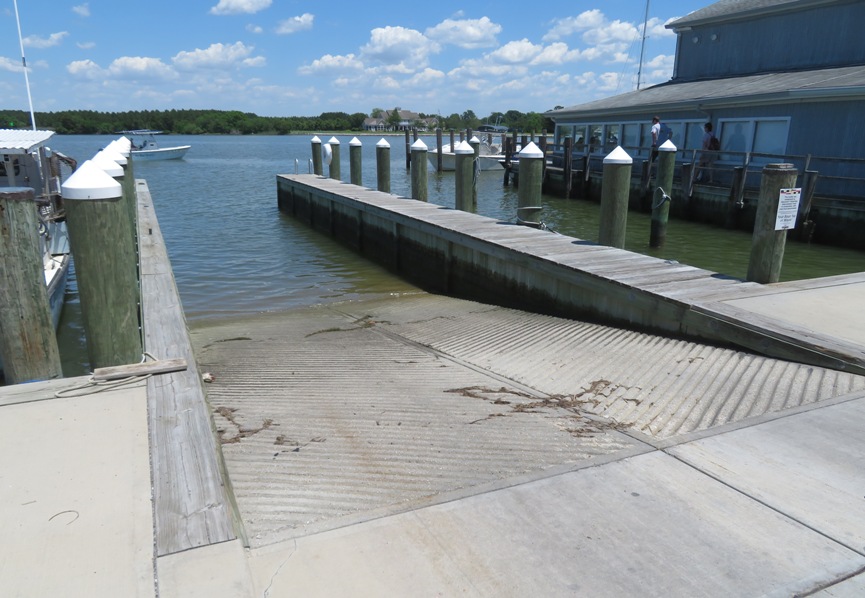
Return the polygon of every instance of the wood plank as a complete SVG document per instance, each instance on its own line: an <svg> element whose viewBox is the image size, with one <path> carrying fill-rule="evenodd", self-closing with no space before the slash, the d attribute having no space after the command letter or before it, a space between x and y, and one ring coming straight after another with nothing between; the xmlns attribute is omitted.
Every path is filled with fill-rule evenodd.
<svg viewBox="0 0 865 598"><path fill-rule="evenodd" d="M235 539L231 509L222 474L221 460L179 297L167 253L146 183L138 179L136 188L138 198L140 269L144 340L145 351L159 359L184 359L189 366L184 370L149 378L147 383L156 545L157 556Z"/></svg>
<svg viewBox="0 0 865 598"><path fill-rule="evenodd" d="M187 370L187 363L185 359L170 359L115 366L94 369L92 379L100 381L116 380L136 376L154 375L179 371Z"/></svg>

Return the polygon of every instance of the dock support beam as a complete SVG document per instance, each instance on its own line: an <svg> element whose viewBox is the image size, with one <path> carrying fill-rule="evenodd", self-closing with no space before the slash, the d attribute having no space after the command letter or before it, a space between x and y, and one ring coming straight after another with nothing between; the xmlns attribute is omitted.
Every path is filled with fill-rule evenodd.
<svg viewBox="0 0 865 598"><path fill-rule="evenodd" d="M0 353L6 382L10 384L62 377L61 361L52 320L40 249L37 208L34 199L34 191L30 188L10 187L0 193L0 265Z"/></svg>

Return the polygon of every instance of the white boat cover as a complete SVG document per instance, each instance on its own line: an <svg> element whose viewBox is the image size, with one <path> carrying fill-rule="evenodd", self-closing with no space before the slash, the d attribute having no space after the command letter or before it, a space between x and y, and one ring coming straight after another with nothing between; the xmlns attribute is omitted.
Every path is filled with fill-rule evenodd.
<svg viewBox="0 0 865 598"><path fill-rule="evenodd" d="M43 144L54 135L54 131L38 130L0 129L0 152L7 154L25 154L30 152L35 148Z"/></svg>

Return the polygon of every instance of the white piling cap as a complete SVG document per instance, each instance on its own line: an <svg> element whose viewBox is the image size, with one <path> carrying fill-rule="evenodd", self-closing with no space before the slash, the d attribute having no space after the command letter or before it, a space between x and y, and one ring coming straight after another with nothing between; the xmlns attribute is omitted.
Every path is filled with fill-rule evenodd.
<svg viewBox="0 0 865 598"><path fill-rule="evenodd" d="M381 138L379 142L377 142L376 147L385 148L390 148L390 146L389 142L387 142L385 138Z"/></svg>
<svg viewBox="0 0 865 598"><path fill-rule="evenodd" d="M472 143L479 143L481 142L479 138L475 135L469 140L470 145Z"/></svg>
<svg viewBox="0 0 865 598"><path fill-rule="evenodd" d="M124 156L114 148L110 145L99 152L98 151L95 157L102 155L122 166L126 166L128 162L127 157Z"/></svg>
<svg viewBox="0 0 865 598"><path fill-rule="evenodd" d="M311 140L312 143L321 143L321 139L317 136L314 136Z"/></svg>
<svg viewBox="0 0 865 598"><path fill-rule="evenodd" d="M91 160L87 160L60 186L63 199L81 200L110 199L122 197L121 185Z"/></svg>
<svg viewBox="0 0 865 598"><path fill-rule="evenodd" d="M544 156L543 152L538 147L534 142L529 142L529 144L524 148L518 154L520 158L543 158Z"/></svg>
<svg viewBox="0 0 865 598"><path fill-rule="evenodd" d="M659 151L670 152L676 152L677 148L669 138L658 148Z"/></svg>
<svg viewBox="0 0 865 598"><path fill-rule="evenodd" d="M456 154L474 154L474 149L468 142L463 141L456 145L454 152Z"/></svg>
<svg viewBox="0 0 865 598"><path fill-rule="evenodd" d="M112 142L121 154L128 156L132 146L131 140L124 136L122 136L116 140Z"/></svg>
<svg viewBox="0 0 865 598"><path fill-rule="evenodd" d="M340 143L338 139L334 136L332 136L328 141L329 144L334 145L339 145Z"/></svg>
<svg viewBox="0 0 865 598"><path fill-rule="evenodd" d="M633 160L625 150L620 146L618 146L606 156L603 161L604 164L632 164Z"/></svg>
<svg viewBox="0 0 865 598"><path fill-rule="evenodd" d="M90 161L94 163L111 177L120 177L124 175L123 168L118 163L111 159L102 152L98 152Z"/></svg>
<svg viewBox="0 0 865 598"><path fill-rule="evenodd" d="M420 139L416 141L410 146L412 151L426 151L428 150L428 146Z"/></svg>
<svg viewBox="0 0 865 598"><path fill-rule="evenodd" d="M356 137L353 137L350 141L349 143L350 147L358 147L362 146L362 142Z"/></svg>

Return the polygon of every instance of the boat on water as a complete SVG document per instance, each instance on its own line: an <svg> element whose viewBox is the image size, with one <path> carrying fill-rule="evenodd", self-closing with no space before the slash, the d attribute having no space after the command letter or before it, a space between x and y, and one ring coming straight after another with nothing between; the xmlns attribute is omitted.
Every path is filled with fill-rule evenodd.
<svg viewBox="0 0 865 598"><path fill-rule="evenodd" d="M481 171L502 170L504 166L499 162L505 158L498 146L485 141L480 143L478 164ZM456 166L456 155L452 150L450 144L442 145L442 171L454 171ZM437 161L437 155L438 149L434 148L428 152L428 158L435 168Z"/></svg>
<svg viewBox="0 0 865 598"><path fill-rule="evenodd" d="M163 160L182 159L191 147L190 145L185 145L161 148L154 137L163 131L144 129L141 130L134 130L120 131L120 134L128 135L132 136L131 157L136 161L148 161Z"/></svg>
<svg viewBox="0 0 865 598"><path fill-rule="evenodd" d="M34 190L34 197L39 217L39 234L45 283L47 288L52 321L56 330L61 315L71 260L71 254L61 196L62 170L64 165L73 171L76 166L75 161L58 152L51 151L45 143L54 135L54 131L0 129L0 188L14 188L29 187ZM0 360L0 371L2 371L2 360Z"/></svg>

